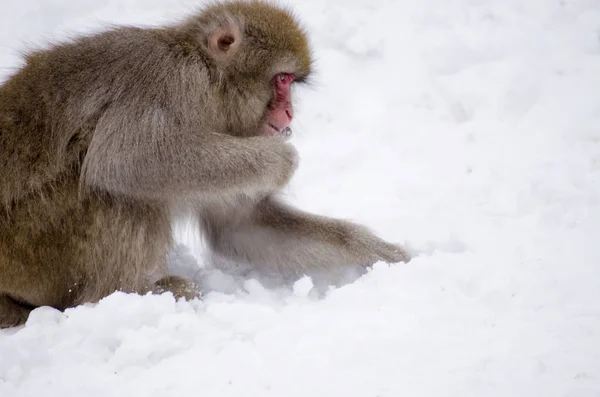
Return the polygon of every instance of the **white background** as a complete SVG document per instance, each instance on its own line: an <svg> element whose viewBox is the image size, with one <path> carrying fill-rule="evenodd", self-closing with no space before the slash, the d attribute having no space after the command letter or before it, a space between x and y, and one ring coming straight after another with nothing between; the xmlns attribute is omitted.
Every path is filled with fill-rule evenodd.
<svg viewBox="0 0 600 397"><path fill-rule="evenodd" d="M0 332L0 397L35 396L216 396L355 397L442 396L600 396L600 138L600 2L593 0L318 0L289 2L310 33L317 62L313 87L299 90L293 141L301 153L301 166L285 196L305 210L360 221L388 240L405 244L417 254L409 264L377 265L368 274L318 295L310 279L268 286L251 278L211 271L198 255L204 251L192 227L178 227L178 238L200 259L198 264L184 254L174 260L190 269L204 268L211 288L202 302L175 302L170 295L140 297L115 294L98 303L60 313L46 307L34 311L25 327ZM196 1L122 0L3 0L0 15L0 77L5 78L21 64L19 52L112 24L156 24L176 20L197 5Z"/></svg>

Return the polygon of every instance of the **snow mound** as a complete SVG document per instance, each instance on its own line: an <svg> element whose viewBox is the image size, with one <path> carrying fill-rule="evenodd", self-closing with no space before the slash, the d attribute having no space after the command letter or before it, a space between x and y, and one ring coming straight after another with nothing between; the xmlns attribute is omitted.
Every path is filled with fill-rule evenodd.
<svg viewBox="0 0 600 397"><path fill-rule="evenodd" d="M600 292L597 275L600 252L600 8L594 0L424 0L419 2L375 0L290 2L309 31L317 59L315 86L297 91L299 99L293 141L302 155L300 168L286 194L289 201L307 210L363 223L388 240L404 243L417 255L409 264L380 264L333 287L320 279L278 280L216 267L204 260L204 249L192 224L178 223L177 238L182 245L171 259L174 270L200 279L208 287L204 299L178 303L171 295L141 296L116 293L95 304L60 312L47 308L35 309L25 327L0 331L0 396L268 396L598 396L600 392ZM198 3L191 0L81 0L77 2L34 0L3 5L0 70L4 77L20 65L18 51L113 23L154 24L180 17Z"/></svg>

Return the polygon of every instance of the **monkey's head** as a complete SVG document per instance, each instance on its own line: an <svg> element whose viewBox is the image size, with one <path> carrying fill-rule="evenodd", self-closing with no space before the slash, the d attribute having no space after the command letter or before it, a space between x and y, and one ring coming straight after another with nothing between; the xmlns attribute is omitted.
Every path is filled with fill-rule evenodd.
<svg viewBox="0 0 600 397"><path fill-rule="evenodd" d="M227 130L236 135L278 135L288 127L293 117L291 90L293 84L305 82L311 73L312 59L308 41L305 33L291 12L264 2L256 1L235 1L214 5L202 11L200 15L188 21L185 27L188 34L193 34L195 40L210 61L210 67L216 88L216 94L223 106Z"/></svg>

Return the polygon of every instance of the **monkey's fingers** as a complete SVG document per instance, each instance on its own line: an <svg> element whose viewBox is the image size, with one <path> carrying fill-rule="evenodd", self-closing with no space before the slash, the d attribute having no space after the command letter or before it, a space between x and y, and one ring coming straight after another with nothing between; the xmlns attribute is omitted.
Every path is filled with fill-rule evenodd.
<svg viewBox="0 0 600 397"><path fill-rule="evenodd" d="M393 244L382 241L374 247L372 249L373 254L380 260L387 263L401 263L399 262L407 263L411 260L411 256L406 249L398 245Z"/></svg>
<svg viewBox="0 0 600 397"><path fill-rule="evenodd" d="M404 248L400 246L390 244L391 251L390 260L394 263L402 262L407 263L412 259L412 257L408 251Z"/></svg>

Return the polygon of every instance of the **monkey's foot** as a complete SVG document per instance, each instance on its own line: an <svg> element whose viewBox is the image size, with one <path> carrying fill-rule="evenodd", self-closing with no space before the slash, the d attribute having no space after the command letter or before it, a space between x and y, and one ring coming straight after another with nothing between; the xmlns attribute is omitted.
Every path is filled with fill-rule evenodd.
<svg viewBox="0 0 600 397"><path fill-rule="evenodd" d="M24 324L27 320L32 308L20 304L8 296L0 294L0 329L18 326Z"/></svg>
<svg viewBox="0 0 600 397"><path fill-rule="evenodd" d="M156 282L153 291L154 293L172 292L176 299L183 298L187 300L191 300L195 298L199 298L201 294L199 286L193 281L177 276L167 276Z"/></svg>

